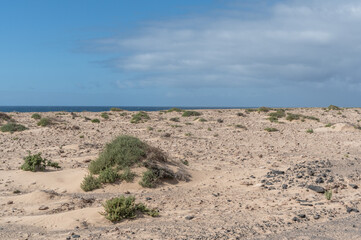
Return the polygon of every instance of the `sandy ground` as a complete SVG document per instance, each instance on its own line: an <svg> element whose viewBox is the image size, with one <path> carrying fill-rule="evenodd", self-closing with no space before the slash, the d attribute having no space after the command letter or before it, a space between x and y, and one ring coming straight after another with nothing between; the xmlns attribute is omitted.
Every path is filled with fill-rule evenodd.
<svg viewBox="0 0 361 240"><path fill-rule="evenodd" d="M23 132L0 133L0 239L204 239L361 239L360 207L361 195L361 130L355 128L361 119L361 109L349 109L326 111L320 108L288 109L287 112L317 117L321 120L289 121L282 118L278 124L267 120L267 113L252 112L248 114L243 110L199 110L206 122L199 121L192 117L181 117L181 113L173 112L169 113L149 112L151 120L137 124L130 124L132 112L125 111L126 116L122 116L112 111L109 120L102 119L100 113L80 112L74 119L70 113L41 113L43 117L51 117L57 120L57 124L49 127L39 127L31 117L32 113L10 113L15 120L30 129ZM87 171L88 162L95 159L106 143L121 134L133 135L153 146L161 148L175 161L188 161L189 165L185 167L191 176L191 181L167 182L153 189L142 188L138 183L139 177L134 182L108 185L101 189L86 193L80 189L80 184ZM152 218L147 216L114 224L105 219L100 213L103 209L101 205L105 200L122 195L134 195L138 201L160 210L160 217ZM41 152L43 157L60 163L62 169L39 172L26 172L19 169L28 150L34 153ZM332 200L327 200L325 195L309 189L309 184L333 190ZM100 124L85 121L84 117L101 119ZM266 127L278 128L278 132L265 132ZM169 121L175 117L179 117L179 122ZM325 127L327 123L335 124L330 127ZM313 129L313 133L307 133L307 129ZM236 128L238 124L247 128Z"/></svg>

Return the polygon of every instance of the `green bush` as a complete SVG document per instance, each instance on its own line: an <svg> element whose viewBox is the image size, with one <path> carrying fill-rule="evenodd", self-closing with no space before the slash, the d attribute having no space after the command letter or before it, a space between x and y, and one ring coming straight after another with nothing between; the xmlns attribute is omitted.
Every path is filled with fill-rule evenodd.
<svg viewBox="0 0 361 240"><path fill-rule="evenodd" d="M326 190L328 191L324 191L326 192L324 193L327 200L331 200L332 196L332 190Z"/></svg>
<svg viewBox="0 0 361 240"><path fill-rule="evenodd" d="M260 107L256 110L259 112L270 112L268 111L272 110L272 108L264 107Z"/></svg>
<svg viewBox="0 0 361 240"><path fill-rule="evenodd" d="M114 169L109 167L110 168L103 169L105 170L100 171L99 176L98 178L101 183L113 183L119 179L120 177L118 173Z"/></svg>
<svg viewBox="0 0 361 240"><path fill-rule="evenodd" d="M279 130L275 128L271 128L270 127L263 129L268 132L274 132L279 131Z"/></svg>
<svg viewBox="0 0 361 240"><path fill-rule="evenodd" d="M108 118L109 120L109 115L107 113L103 112L102 114L101 112L101 117L107 120Z"/></svg>
<svg viewBox="0 0 361 240"><path fill-rule="evenodd" d="M41 118L39 122L38 121L37 125L40 126L44 127L49 125L53 123L52 122L49 118Z"/></svg>
<svg viewBox="0 0 361 240"><path fill-rule="evenodd" d="M10 121L11 120L11 116L10 116L5 113L0 112L0 120L6 121Z"/></svg>
<svg viewBox="0 0 361 240"><path fill-rule="evenodd" d="M100 123L100 120L96 118L94 119L92 119L91 122L94 123Z"/></svg>
<svg viewBox="0 0 361 240"><path fill-rule="evenodd" d="M330 127L334 124L329 123L324 126L326 127Z"/></svg>
<svg viewBox="0 0 361 240"><path fill-rule="evenodd" d="M35 113L30 117L37 120L41 119L41 115L37 113Z"/></svg>
<svg viewBox="0 0 361 240"><path fill-rule="evenodd" d="M314 133L313 129L307 129L307 131L306 132L311 134Z"/></svg>
<svg viewBox="0 0 361 240"><path fill-rule="evenodd" d="M84 190L86 192L91 191L95 189L97 189L101 187L101 182L97 178L90 174L90 175L85 176L80 186L82 190Z"/></svg>
<svg viewBox="0 0 361 240"><path fill-rule="evenodd" d="M120 197L114 198L106 201L103 205L105 211L106 212L102 213L105 217L107 219L113 222L118 222L124 219L133 219L137 217L137 214L141 213L149 215L153 217L159 216L159 212L155 209L151 209L147 208L144 204L140 203L136 204L135 201L135 197L131 196L127 197L122 196Z"/></svg>
<svg viewBox="0 0 361 240"><path fill-rule="evenodd" d="M329 105L327 109L330 110L341 110L343 109L339 107L334 105L330 105L330 107Z"/></svg>
<svg viewBox="0 0 361 240"><path fill-rule="evenodd" d="M89 169L91 173L96 174L105 169L112 166L116 165L121 168L130 167L135 164L139 162L147 156L148 146L137 138L125 135L123 135L118 137L111 142L106 145L105 148L98 158L89 165Z"/></svg>
<svg viewBox="0 0 361 240"><path fill-rule="evenodd" d="M200 112L194 111L183 111L185 112L181 115L184 117L196 116L200 116L202 114Z"/></svg>
<svg viewBox="0 0 361 240"><path fill-rule="evenodd" d="M150 119L149 115L145 112L141 111L142 112L138 112L138 113L133 115L131 121L131 123L135 123L136 124L141 122L145 122L149 120Z"/></svg>
<svg viewBox="0 0 361 240"><path fill-rule="evenodd" d="M44 171L47 166L55 168L60 168L60 165L59 167L58 163L45 159L41 157L41 153L35 154L36 155L31 155L29 151L29 155L25 157L24 158L25 163L21 166L21 169L25 171L34 171L32 172L40 171Z"/></svg>
<svg viewBox="0 0 361 240"><path fill-rule="evenodd" d="M173 111L177 112L181 112L185 111L179 108L172 108L166 111L169 112L175 112Z"/></svg>
<svg viewBox="0 0 361 240"><path fill-rule="evenodd" d="M300 119L302 115L298 114L288 113L287 114L286 120L291 121L295 120L299 120Z"/></svg>
<svg viewBox="0 0 361 240"><path fill-rule="evenodd" d="M143 187L151 188L155 187L158 180L158 178L154 171L150 169L143 173L142 180L138 183Z"/></svg>
<svg viewBox="0 0 361 240"><path fill-rule="evenodd" d="M120 176L121 179L126 181L127 182L132 182L134 179L136 175L136 174L131 171L129 167L125 167L127 168L124 168L123 172Z"/></svg>
<svg viewBox="0 0 361 240"><path fill-rule="evenodd" d="M110 111L114 111L119 112L119 111L123 111L125 110L118 108L114 107L110 109Z"/></svg>
<svg viewBox="0 0 361 240"><path fill-rule="evenodd" d="M12 133L14 132L28 130L26 129L29 129L24 126L20 124L12 123L8 123L0 127L0 130L3 132L8 132Z"/></svg>

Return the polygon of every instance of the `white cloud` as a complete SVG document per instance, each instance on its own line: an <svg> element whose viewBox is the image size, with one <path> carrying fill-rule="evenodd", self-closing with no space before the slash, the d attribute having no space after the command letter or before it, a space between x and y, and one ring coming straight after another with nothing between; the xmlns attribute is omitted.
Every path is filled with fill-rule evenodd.
<svg viewBox="0 0 361 240"><path fill-rule="evenodd" d="M360 86L361 78L361 2L354 0L303 0L301 1L289 1L270 7L267 13L262 9L259 16L248 18L242 17L242 9L233 9L231 14L225 11L215 16L186 17L179 20L152 23L142 29L138 29L137 33L130 37L116 37L98 40L96 44L99 49L109 49L113 51L120 51L121 57L111 60L111 66L123 72L123 76L130 76L116 83L121 87L173 86L178 87L238 87L254 85L270 86L279 84L312 83L330 84L335 82L350 85Z"/></svg>

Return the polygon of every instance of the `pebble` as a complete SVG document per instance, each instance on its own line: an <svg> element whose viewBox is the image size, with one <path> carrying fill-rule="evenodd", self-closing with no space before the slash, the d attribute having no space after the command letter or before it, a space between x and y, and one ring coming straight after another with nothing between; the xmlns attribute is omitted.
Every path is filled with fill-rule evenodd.
<svg viewBox="0 0 361 240"><path fill-rule="evenodd" d="M43 205L39 207L39 210L45 210L49 209L49 207L44 205Z"/></svg>
<svg viewBox="0 0 361 240"><path fill-rule="evenodd" d="M193 216L186 216L185 219L187 220L191 220L195 217Z"/></svg>
<svg viewBox="0 0 361 240"><path fill-rule="evenodd" d="M354 208L346 207L347 214L348 213L354 212L357 213L360 211L358 209Z"/></svg>
<svg viewBox="0 0 361 240"><path fill-rule="evenodd" d="M325 193L325 189L323 187L319 186L312 185L308 185L307 188L314 191L318 193Z"/></svg>
<svg viewBox="0 0 361 240"><path fill-rule="evenodd" d="M354 189L358 189L358 186L355 184L350 184L348 185Z"/></svg>

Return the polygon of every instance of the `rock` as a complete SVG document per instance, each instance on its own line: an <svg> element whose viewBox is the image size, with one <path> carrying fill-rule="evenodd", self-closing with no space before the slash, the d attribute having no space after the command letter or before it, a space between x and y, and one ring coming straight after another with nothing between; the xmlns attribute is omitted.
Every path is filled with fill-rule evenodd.
<svg viewBox="0 0 361 240"><path fill-rule="evenodd" d="M322 177L318 177L320 178L317 178L315 182L318 184L323 183L324 183L324 181Z"/></svg>
<svg viewBox="0 0 361 240"><path fill-rule="evenodd" d="M357 213L360 211L358 209L354 208L346 207L347 213L349 213L353 212Z"/></svg>
<svg viewBox="0 0 361 240"><path fill-rule="evenodd" d="M348 185L354 189L358 189L358 186L355 184L350 184Z"/></svg>
<svg viewBox="0 0 361 240"><path fill-rule="evenodd" d="M73 233L72 238L80 238L80 235L74 234Z"/></svg>
<svg viewBox="0 0 361 240"><path fill-rule="evenodd" d="M300 219L296 217L293 217L292 220L296 222L300 222Z"/></svg>
<svg viewBox="0 0 361 240"><path fill-rule="evenodd" d="M323 187L319 186L312 185L308 185L307 188L314 191L318 193L325 193L325 189Z"/></svg>
<svg viewBox="0 0 361 240"><path fill-rule="evenodd" d="M8 201L7 203L8 205L13 204L13 201Z"/></svg>
<svg viewBox="0 0 361 240"><path fill-rule="evenodd" d="M288 185L287 184L283 184L282 187L282 189L287 189L288 187Z"/></svg>
<svg viewBox="0 0 361 240"><path fill-rule="evenodd" d="M306 218L306 215L304 214L298 214L297 216L301 218Z"/></svg>
<svg viewBox="0 0 361 240"><path fill-rule="evenodd" d="M271 174L277 175L281 175L285 173L284 171L276 170L271 170Z"/></svg>
<svg viewBox="0 0 361 240"><path fill-rule="evenodd" d="M39 207L39 210L45 210L49 209L49 207L44 205L43 205Z"/></svg>
<svg viewBox="0 0 361 240"><path fill-rule="evenodd" d="M152 198L150 197L146 197L147 202L148 201L152 200Z"/></svg>
<svg viewBox="0 0 361 240"><path fill-rule="evenodd" d="M193 216L186 216L185 219L187 220L191 220L195 217Z"/></svg>
<svg viewBox="0 0 361 240"><path fill-rule="evenodd" d="M317 214L312 217L316 220L320 219L320 215Z"/></svg>

